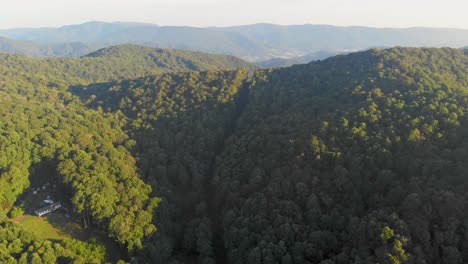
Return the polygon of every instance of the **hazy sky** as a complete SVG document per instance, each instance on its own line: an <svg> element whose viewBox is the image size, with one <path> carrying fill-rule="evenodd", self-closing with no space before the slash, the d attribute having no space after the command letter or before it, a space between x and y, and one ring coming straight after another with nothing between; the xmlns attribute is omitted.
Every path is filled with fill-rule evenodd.
<svg viewBox="0 0 468 264"><path fill-rule="evenodd" d="M468 28L468 0L309 0L2 0L0 11L0 28L52 26L56 26L80 23L88 21L124 21L147 22L162 25L219 26L247 24L262 22L282 24L310 24L356 25L379 27L407 27L418 26Z"/></svg>

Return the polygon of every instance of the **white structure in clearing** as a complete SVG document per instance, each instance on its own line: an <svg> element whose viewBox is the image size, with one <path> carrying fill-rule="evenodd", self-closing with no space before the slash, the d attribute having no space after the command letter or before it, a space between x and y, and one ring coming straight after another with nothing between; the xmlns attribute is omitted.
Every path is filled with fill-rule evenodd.
<svg viewBox="0 0 468 264"><path fill-rule="evenodd" d="M50 205L43 207L39 209L35 210L35 213L40 217L46 214L54 211L62 207L60 202L57 202Z"/></svg>

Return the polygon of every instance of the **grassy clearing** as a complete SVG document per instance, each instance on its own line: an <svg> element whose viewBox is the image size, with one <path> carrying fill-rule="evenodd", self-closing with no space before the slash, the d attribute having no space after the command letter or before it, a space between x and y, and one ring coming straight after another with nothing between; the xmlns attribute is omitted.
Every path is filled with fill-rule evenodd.
<svg viewBox="0 0 468 264"><path fill-rule="evenodd" d="M26 214L15 219L13 221L18 223L22 225L27 229L37 233L41 237L47 239L62 240L68 238L72 238L77 239L83 241L87 241L90 237L89 230L85 229L80 225L69 218L67 218L60 212L54 212L44 217L39 217L31 215Z"/></svg>
<svg viewBox="0 0 468 264"><path fill-rule="evenodd" d="M41 237L46 239L57 240L62 240L67 238L71 238L71 236L62 230L61 230L50 223L48 219L30 215L26 215L21 217L20 217L18 221L14 221L24 226L25 228L34 232Z"/></svg>
<svg viewBox="0 0 468 264"><path fill-rule="evenodd" d="M60 212L53 212L45 217L41 217L25 214L11 221L21 225L26 229L36 233L41 238L59 241L71 238L85 242L91 239L97 239L98 243L105 246L109 258L113 263L122 258L119 246L113 240L108 238L105 234L95 230L83 228L81 225L69 218L65 217L65 215Z"/></svg>

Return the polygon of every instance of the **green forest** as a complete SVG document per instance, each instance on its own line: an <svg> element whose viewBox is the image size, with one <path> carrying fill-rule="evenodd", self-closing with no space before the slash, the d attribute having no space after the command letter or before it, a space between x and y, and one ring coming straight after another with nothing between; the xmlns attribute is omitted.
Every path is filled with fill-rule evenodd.
<svg viewBox="0 0 468 264"><path fill-rule="evenodd" d="M461 49L400 48L374 49L280 69L262 69L234 57L127 45L104 49L81 58L35 59L18 55L0 54L0 252L0 263L201 263L279 263L283 264L408 263L468 263L468 181L468 51ZM60 240L43 238L17 221L32 190L49 181L72 217L87 233L97 236L89 239L67 238Z"/></svg>

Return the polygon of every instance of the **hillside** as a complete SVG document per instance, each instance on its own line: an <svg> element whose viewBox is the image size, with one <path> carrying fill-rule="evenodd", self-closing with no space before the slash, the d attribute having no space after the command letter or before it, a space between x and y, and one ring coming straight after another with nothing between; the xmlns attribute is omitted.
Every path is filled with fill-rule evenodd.
<svg viewBox="0 0 468 264"><path fill-rule="evenodd" d="M150 74L154 74L173 71L204 71L216 69L236 69L245 68L253 71L257 66L234 57L222 55L214 55L189 51L156 49L133 45L123 45L102 49L80 58L59 58L37 59L27 57L13 54L0 54L0 60L4 66L21 71L28 71L32 74L43 77L56 82L65 84L70 83L77 84L83 82L100 82L121 79L128 79L140 77Z"/></svg>
<svg viewBox="0 0 468 264"><path fill-rule="evenodd" d="M78 95L90 107L124 114L127 123L123 128L136 142L133 151L144 180L153 186L156 195L163 198L156 220L159 232L144 243L144 249L138 253L140 258L158 262L176 261L206 263L463 263L468 261L466 227L466 193L468 112L468 56L466 51L454 49L431 49L398 48L386 50L376 49L282 69L257 71L251 79L244 71L171 74L73 88L72 92Z"/></svg>
<svg viewBox="0 0 468 264"><path fill-rule="evenodd" d="M223 225L227 258L232 264L247 261L299 263L351 263L461 263L467 261L464 246L465 241L466 197L465 187L467 139L467 56L460 50L394 49L389 51L373 51L334 58L323 62L262 74L266 80L253 87L246 113L240 120L241 125L225 147L217 163L213 182L217 190L216 200L224 210Z"/></svg>
<svg viewBox="0 0 468 264"><path fill-rule="evenodd" d="M41 53L40 49L41 49L39 45L35 45L34 43L23 42L21 41L17 41L10 39L2 37L0 37L0 50L3 52L10 53L27 54L31 56L39 56Z"/></svg>
<svg viewBox="0 0 468 264"><path fill-rule="evenodd" d="M232 56L212 54L191 51L170 49L160 49L134 45L122 45L103 49L93 52L81 58L103 58L111 60L119 60L128 61L130 65L141 65L147 67L158 67L167 71L201 71L225 69L225 70L240 69L256 70L256 66L241 59Z"/></svg>
<svg viewBox="0 0 468 264"><path fill-rule="evenodd" d="M14 54L0 54L0 97L2 112L0 130L0 184L0 262L13 263L18 259L23 263L98 263L123 258L142 248L143 242L157 230L153 222L154 209L160 200L153 192L151 187L143 181L135 159L130 151L135 143L122 129L126 121L121 114L111 114L87 108L80 100L69 91L72 87L97 82L106 82L170 71L210 70L214 67L236 68L245 66L253 69L257 67L233 57L172 50L153 49L135 46L124 46L105 49L81 58L36 59ZM27 221L40 221L34 219L35 210L47 205L43 203L49 197L61 202L63 209L54 213L40 224L28 224Z"/></svg>
<svg viewBox="0 0 468 264"><path fill-rule="evenodd" d="M102 233L118 243L123 248L132 249L139 246L144 238L157 231L152 222L153 210L157 205L158 199L150 197L151 187L140 180L135 160L127 149L128 137L121 129L118 116L88 109L60 83L55 82L38 73L32 74L29 69L11 69L2 63L0 81L1 115L0 137L2 143L0 147L0 236L2 246L0 250L0 263L16 263L16 259L24 263L47 263L66 262L97 263L105 261L107 253L104 245L96 240ZM13 223L6 217L16 218L24 213L33 214L35 210L44 206L41 201L50 196L59 199L64 207L63 212L58 212L72 224L76 222L81 223L84 228L90 228L90 240L77 237L62 240L48 239L40 236L40 230L23 228L22 224Z"/></svg>
<svg viewBox="0 0 468 264"><path fill-rule="evenodd" d="M18 29L0 30L0 36L16 40L32 42L43 45L54 45L60 43L80 42L90 47L105 47L124 44L136 44L161 48L171 48L232 55L251 61L262 61L275 58L291 59L319 52L337 53L363 50L375 47L392 47L396 46L415 47L447 47L458 48L468 45L468 31L463 29L437 28L408 28L404 29L392 28L344 27L325 25L296 25L286 26L270 24L259 24L231 27L208 27L208 28L165 26L137 23L117 23L89 22L83 24L66 26L55 28ZM62 54L51 54L57 56Z"/></svg>
<svg viewBox="0 0 468 264"><path fill-rule="evenodd" d="M0 262L13 261L54 263L58 260L97 263L110 259L110 246L98 239L108 237L116 241L121 258L141 263L463 263L468 261L466 176L468 172L468 51L459 49L424 49L414 48L374 49L287 68L258 70L237 69L239 61L231 58L179 51L151 49L134 46L124 46L102 50L79 59L34 59L16 55L1 55L0 97L2 110L0 135L6 144L0 145L0 249ZM45 186L55 186L36 195L60 197L75 222L91 234L100 235L95 239L70 238L62 240L51 240L17 222L16 216L35 202L33 190L44 190ZM231 66L233 70L211 70L210 64ZM197 63L208 71L192 71Z"/></svg>

